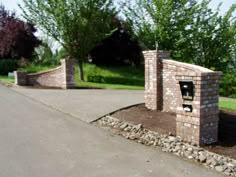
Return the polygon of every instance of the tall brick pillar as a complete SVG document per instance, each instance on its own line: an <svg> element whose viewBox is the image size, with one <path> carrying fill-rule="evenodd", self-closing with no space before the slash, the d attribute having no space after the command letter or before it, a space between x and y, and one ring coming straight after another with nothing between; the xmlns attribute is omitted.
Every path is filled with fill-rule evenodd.
<svg viewBox="0 0 236 177"><path fill-rule="evenodd" d="M65 75L65 77L63 83L63 88L67 89L72 88L76 87L75 86L75 60L71 59L65 59L61 60L61 61L63 72Z"/></svg>
<svg viewBox="0 0 236 177"><path fill-rule="evenodd" d="M15 84L18 85L22 86L26 86L27 84L27 73L26 72L14 71Z"/></svg>
<svg viewBox="0 0 236 177"><path fill-rule="evenodd" d="M178 103L177 109L176 114L177 112L176 124L177 122L177 130L176 134L181 137L184 141L191 142L199 145L210 144L214 143L218 141L218 133L219 111L218 107L219 89L219 81L222 73L218 72L206 71L208 72L194 73L187 72L183 73L178 73L178 76L176 76L177 82L188 79L191 77L194 84L194 97L193 101L183 100ZM183 104L192 106L192 112L186 112L183 108Z"/></svg>
<svg viewBox="0 0 236 177"><path fill-rule="evenodd" d="M169 57L169 52L165 51L160 51L155 50L151 51L144 51L143 53L145 60L145 104L148 109L154 110L161 111L163 106L163 93L162 74L162 60L164 59L168 59Z"/></svg>

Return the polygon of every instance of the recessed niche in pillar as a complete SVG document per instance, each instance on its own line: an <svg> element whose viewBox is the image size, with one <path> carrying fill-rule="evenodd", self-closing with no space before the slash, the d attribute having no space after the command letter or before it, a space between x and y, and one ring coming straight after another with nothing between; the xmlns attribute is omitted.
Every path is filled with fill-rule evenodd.
<svg viewBox="0 0 236 177"><path fill-rule="evenodd" d="M192 112L192 105L183 104L183 110L186 112Z"/></svg>
<svg viewBox="0 0 236 177"><path fill-rule="evenodd" d="M193 82L191 81L179 81L181 91L182 97L184 100L193 100L194 95L194 91Z"/></svg>

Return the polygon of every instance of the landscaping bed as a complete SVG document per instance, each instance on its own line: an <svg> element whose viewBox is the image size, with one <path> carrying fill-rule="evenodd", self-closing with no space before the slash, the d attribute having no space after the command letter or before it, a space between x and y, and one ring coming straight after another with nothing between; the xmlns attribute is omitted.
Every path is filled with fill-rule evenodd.
<svg viewBox="0 0 236 177"><path fill-rule="evenodd" d="M215 170L225 175L230 176L236 176L236 112L230 111L221 110L220 114L219 133L219 141L217 144L209 146L201 147L183 142L180 138L175 136L176 128L175 113L168 113L153 111L148 110L143 103L139 105L133 106L116 112L110 115L108 115L94 122L92 122L96 125L126 138L148 146L156 146L160 148L165 152L169 152L182 157L201 163L207 167Z"/></svg>
<svg viewBox="0 0 236 177"><path fill-rule="evenodd" d="M112 116L121 120L129 122L136 125L141 123L143 127L150 130L155 131L161 134L176 135L176 122L175 117L176 117L175 113L171 113L154 111L147 109L144 104L140 104L114 113ZM213 152L231 157L236 159L236 112L232 111L220 110L219 133L219 142L213 145L203 147L206 149Z"/></svg>

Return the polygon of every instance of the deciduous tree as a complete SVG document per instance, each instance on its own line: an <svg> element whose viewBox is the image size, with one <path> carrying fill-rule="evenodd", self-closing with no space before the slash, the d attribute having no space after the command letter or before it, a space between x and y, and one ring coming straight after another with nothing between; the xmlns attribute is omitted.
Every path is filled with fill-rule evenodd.
<svg viewBox="0 0 236 177"><path fill-rule="evenodd" d="M47 34L52 37L61 44L66 51L69 57L77 59L79 66L80 76L80 80L84 80L83 76L83 72L82 63L87 56L90 50L100 41L111 31L112 27L111 23L113 18L116 14L115 9L113 6L112 0L71 0L67 1L63 0L23 0L23 4L24 4L21 8L26 19L35 23Z"/></svg>
<svg viewBox="0 0 236 177"><path fill-rule="evenodd" d="M235 56L233 49L235 50L235 37L236 33L235 26L235 18L233 18L233 12L235 12L236 5L232 6L227 13L223 16L219 14L219 5L218 10L214 11L208 7L211 0L204 0L200 1L192 0L136 0L136 3L125 4L124 13L135 30L138 39L141 41L143 48L150 49L155 49L158 43L158 48L164 50L170 50L174 59L197 64L206 67L218 70L227 70L229 65L235 61Z"/></svg>

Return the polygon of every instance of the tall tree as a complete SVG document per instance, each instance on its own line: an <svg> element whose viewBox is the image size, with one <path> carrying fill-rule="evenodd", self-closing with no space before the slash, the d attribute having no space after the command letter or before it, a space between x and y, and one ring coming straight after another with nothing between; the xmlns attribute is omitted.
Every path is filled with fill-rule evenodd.
<svg viewBox="0 0 236 177"><path fill-rule="evenodd" d="M213 69L223 70L232 60L232 56L233 54L232 49L235 44L235 18L231 18L235 9L235 5L232 6L226 15L222 16L219 15L219 8L214 12L209 7L210 0L203 0L200 2L193 0L136 0L136 3L131 3L125 6L124 11L134 29L144 48L154 49L158 46L159 49L172 51L172 58L201 65Z"/></svg>
<svg viewBox="0 0 236 177"><path fill-rule="evenodd" d="M3 5L0 5L0 54L0 58L10 58L19 59L23 57L24 58L30 59L32 57L35 47L39 46L41 42L41 41L37 39L33 34L37 31L31 23L27 23L17 18L14 13L7 11Z"/></svg>
<svg viewBox="0 0 236 177"><path fill-rule="evenodd" d="M52 37L61 44L71 58L77 59L79 66L80 76L80 80L84 80L83 75L83 70L82 63L87 56L90 50L110 32L112 28L112 19L116 14L113 4L112 0L71 0L67 1L63 0L23 0L24 4L21 8L26 19L35 23L47 34Z"/></svg>
<svg viewBox="0 0 236 177"><path fill-rule="evenodd" d="M182 48L178 48L181 53L181 57L188 58L190 62L209 68L217 70L221 70L223 71L227 70L229 65L232 61L232 46L235 45L235 36L236 34L234 30L235 26L235 22L231 21L234 20L231 18L236 6L234 4L227 13L223 16L219 15L219 6L217 11L213 12L209 7L210 0L204 0L198 5L198 10L195 16L193 23L189 25L189 33L183 37L185 46L184 44Z"/></svg>
<svg viewBox="0 0 236 177"><path fill-rule="evenodd" d="M194 15L196 11L196 0L135 0L137 3L126 3L125 5L124 12L128 20L135 30L139 39L143 44L143 48L154 49L158 46L159 49L166 50L172 50L176 47L176 43L180 40L187 25L192 23Z"/></svg>

